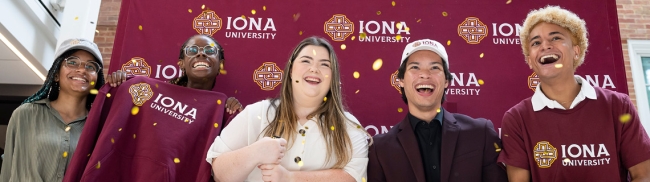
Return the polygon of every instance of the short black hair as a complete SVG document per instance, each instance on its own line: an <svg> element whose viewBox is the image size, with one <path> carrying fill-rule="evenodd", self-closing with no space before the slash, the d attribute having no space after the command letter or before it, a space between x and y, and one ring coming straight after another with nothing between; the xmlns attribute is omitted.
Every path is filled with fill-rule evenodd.
<svg viewBox="0 0 650 182"><path fill-rule="evenodd" d="M398 70L397 77L398 79L403 80L406 69L406 63L405 63L408 59L410 57L408 57L401 61L403 61L403 62L399 68ZM452 78L451 72L449 70L447 66L447 61L445 60L442 61L445 78L448 82L451 82ZM401 95L403 101L407 104L408 104L408 101L403 87L400 87ZM445 88L443 94L441 101L441 105L442 104L445 102L446 98L446 92L448 88Z"/></svg>

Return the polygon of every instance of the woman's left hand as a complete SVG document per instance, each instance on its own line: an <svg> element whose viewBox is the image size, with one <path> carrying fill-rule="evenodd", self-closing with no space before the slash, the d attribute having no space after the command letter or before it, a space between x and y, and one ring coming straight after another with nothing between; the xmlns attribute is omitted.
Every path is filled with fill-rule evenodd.
<svg viewBox="0 0 650 182"><path fill-rule="evenodd" d="M281 165L271 164L263 164L257 167L262 170L262 177L263 181L268 182L287 182L291 181L291 173L282 166Z"/></svg>
<svg viewBox="0 0 650 182"><path fill-rule="evenodd" d="M242 111L243 107L239 101L235 98L233 97L229 97L226 102L226 112L230 113L228 114L233 114L237 111Z"/></svg>

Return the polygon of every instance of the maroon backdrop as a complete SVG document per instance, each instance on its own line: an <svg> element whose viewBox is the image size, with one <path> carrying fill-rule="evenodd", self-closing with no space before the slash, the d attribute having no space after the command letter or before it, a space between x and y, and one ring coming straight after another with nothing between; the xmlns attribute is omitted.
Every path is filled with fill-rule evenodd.
<svg viewBox="0 0 650 182"><path fill-rule="evenodd" d="M224 68L226 73L218 76L216 90L237 98L245 105L270 97L276 96L280 87L278 80L293 48L304 38L314 35L326 38L336 47L341 66L342 89L347 106L372 135L385 132L406 115L407 107L393 83L392 75L396 72L404 46L409 42L425 38L437 40L445 45L449 55L450 69L455 77L449 88L444 106L447 110L492 120L496 128L500 128L503 112L521 100L532 95L536 82L535 75L524 62L518 37L523 20L529 11L549 4L559 5L576 13L587 22L590 46L584 63L576 73L587 78L593 85L625 93L627 89L615 0L591 0L588 7L581 1L550 0L541 2L535 1L503 0L495 1L473 0L460 1L452 0L407 1L367 0L347 1L343 0L321 1L265 1L261 0L235 1L163 0L154 2L146 1L123 0L111 63L110 72L120 69L127 70L130 74L143 75L167 81L178 74L177 59L181 45L188 37L199 32L213 35L224 48L226 60ZM384 63L379 70L373 70L373 64L379 58ZM397 34L402 38L395 42Z"/></svg>

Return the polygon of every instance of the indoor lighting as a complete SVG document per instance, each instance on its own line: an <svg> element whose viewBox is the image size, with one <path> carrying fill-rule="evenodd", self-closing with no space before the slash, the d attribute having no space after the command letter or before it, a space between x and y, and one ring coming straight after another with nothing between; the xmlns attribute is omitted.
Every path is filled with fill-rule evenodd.
<svg viewBox="0 0 650 182"><path fill-rule="evenodd" d="M44 75L17 49L0 31L0 40L6 44L12 52L16 54L29 68L35 73L44 81L45 81L45 75Z"/></svg>

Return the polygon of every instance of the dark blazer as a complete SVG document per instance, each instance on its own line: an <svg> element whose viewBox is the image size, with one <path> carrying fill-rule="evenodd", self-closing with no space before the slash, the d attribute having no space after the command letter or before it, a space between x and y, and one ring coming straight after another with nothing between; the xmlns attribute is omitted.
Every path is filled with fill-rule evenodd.
<svg viewBox="0 0 650 182"><path fill-rule="evenodd" d="M442 182L450 182L454 181L463 182L486 181L507 181L506 171L497 164L498 153L495 144L501 148L501 141L494 129L492 122L483 118L475 119L465 115L453 113L444 110L442 129L441 160L440 168ZM367 172L368 182L392 181L397 182L425 182L425 172L416 136L407 117L391 128L388 133L373 136L374 141L369 150L369 160Z"/></svg>

